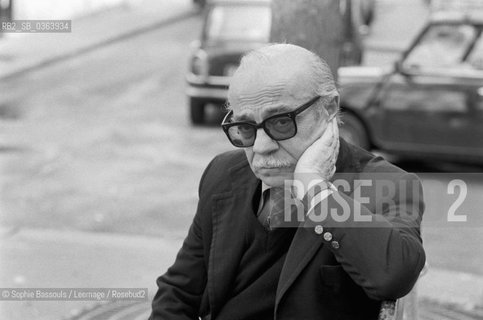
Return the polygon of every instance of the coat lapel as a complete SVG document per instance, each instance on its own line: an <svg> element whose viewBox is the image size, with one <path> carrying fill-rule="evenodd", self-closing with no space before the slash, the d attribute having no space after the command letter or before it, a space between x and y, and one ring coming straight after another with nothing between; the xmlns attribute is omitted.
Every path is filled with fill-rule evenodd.
<svg viewBox="0 0 483 320"><path fill-rule="evenodd" d="M212 316L216 316L224 302L228 296L231 285L235 279L237 269L243 254L247 215L252 214L252 200L257 187L260 182L253 174L246 160L239 163L230 169L232 186L230 190L226 192L213 195L213 206L212 222L213 230L210 251L208 274L208 291Z"/></svg>
<svg viewBox="0 0 483 320"><path fill-rule="evenodd" d="M277 289L275 311L282 297L298 276L316 253L323 242L321 237L316 234L309 226L304 225L303 227L299 227L295 235L286 257L286 258L279 280Z"/></svg>
<svg viewBox="0 0 483 320"><path fill-rule="evenodd" d="M298 229L295 235L286 257L279 280L277 289L275 311L276 312L279 303L286 292L323 244L323 237L317 235L314 231L315 224L308 218ZM350 148L344 140L340 138L340 146L339 153L336 165L337 170L332 180L340 178L347 180L353 180L356 173L360 171L359 162ZM353 173L355 175L347 175Z"/></svg>

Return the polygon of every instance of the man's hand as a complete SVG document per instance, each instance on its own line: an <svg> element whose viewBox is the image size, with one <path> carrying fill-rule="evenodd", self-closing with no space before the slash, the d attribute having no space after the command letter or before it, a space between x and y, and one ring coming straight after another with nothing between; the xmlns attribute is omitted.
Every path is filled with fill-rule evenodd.
<svg viewBox="0 0 483 320"><path fill-rule="evenodd" d="M312 181L317 180L329 181L335 172L336 168L335 166L339 149L339 134L337 120L335 116L330 122L320 138L307 148L298 161L294 173L294 180L303 183L306 192Z"/></svg>

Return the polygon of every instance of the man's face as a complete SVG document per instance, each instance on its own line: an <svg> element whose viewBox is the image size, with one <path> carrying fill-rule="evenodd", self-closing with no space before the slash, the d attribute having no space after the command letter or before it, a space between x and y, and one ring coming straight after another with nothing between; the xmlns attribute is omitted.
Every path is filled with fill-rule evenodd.
<svg viewBox="0 0 483 320"><path fill-rule="evenodd" d="M296 116L297 134L292 138L281 141L276 141L270 138L263 129L257 129L256 138L253 146L244 149L249 163L254 174L266 184L270 186L283 186L286 179L293 179L293 173L298 160L303 153L316 139L320 137L327 124L325 114L315 110L320 107L320 100L315 104ZM266 70L263 78L257 77L257 72L246 73L240 76L243 83L235 92L236 99L232 100L233 121L245 121L259 123L271 116L282 113L291 111L315 97L315 93L308 91L304 77L291 77L283 79L276 78L279 70L270 75L270 70Z"/></svg>

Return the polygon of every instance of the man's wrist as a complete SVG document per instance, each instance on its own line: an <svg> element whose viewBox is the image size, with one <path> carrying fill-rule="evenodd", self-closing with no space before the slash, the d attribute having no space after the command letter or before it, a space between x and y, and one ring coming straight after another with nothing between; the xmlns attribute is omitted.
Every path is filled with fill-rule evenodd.
<svg viewBox="0 0 483 320"><path fill-rule="evenodd" d="M329 196L338 189L329 181L316 174L299 174L295 176L293 183L293 188L292 192L295 196L295 197L301 201L305 209L305 213L308 214L312 207L312 209Z"/></svg>
<svg viewBox="0 0 483 320"><path fill-rule="evenodd" d="M331 188L327 188L317 193L313 194L313 196L307 195L306 199L304 199L304 202L305 208L309 208L306 211L306 215L310 215L314 209L315 208L322 202L326 199L334 192Z"/></svg>
<svg viewBox="0 0 483 320"><path fill-rule="evenodd" d="M293 194L300 200L304 199L307 195L311 197L320 192L326 189L334 189L336 190L332 183L318 174L314 173L298 173L300 174L295 174L292 186L293 188Z"/></svg>

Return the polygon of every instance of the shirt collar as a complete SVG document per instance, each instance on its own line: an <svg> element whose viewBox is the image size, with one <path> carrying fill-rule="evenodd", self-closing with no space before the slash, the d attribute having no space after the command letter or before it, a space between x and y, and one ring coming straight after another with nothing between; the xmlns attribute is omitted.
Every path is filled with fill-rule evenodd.
<svg viewBox="0 0 483 320"><path fill-rule="evenodd" d="M261 191L263 196L263 193L267 190L271 188L271 186L266 185L262 180L262 187Z"/></svg>

